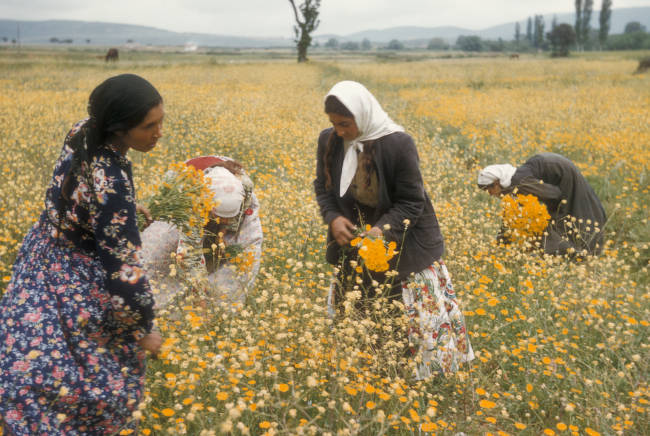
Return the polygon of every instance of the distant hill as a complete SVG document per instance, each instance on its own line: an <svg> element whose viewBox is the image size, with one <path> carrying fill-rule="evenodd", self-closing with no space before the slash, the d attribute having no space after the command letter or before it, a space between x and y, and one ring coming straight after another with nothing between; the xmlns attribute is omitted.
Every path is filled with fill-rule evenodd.
<svg viewBox="0 0 650 436"><path fill-rule="evenodd" d="M79 45L121 46L130 41L134 44L160 46L182 46L187 45L209 47L234 48L263 48L294 47L293 40L285 38L258 38L198 33L179 33L152 27L112 23L58 20L38 21L23 21L0 19L0 45L5 37L9 42L16 37L18 26L20 30L20 41L24 44L48 44L53 37L59 40L72 40L72 44ZM513 40L516 22L510 22L480 30L474 30L451 26L427 27L406 26L366 30L347 35L322 34L313 36L315 41L322 44L332 37L342 42L349 41L361 41L366 38L374 43L386 43L394 39L404 42L423 43L432 38L442 38L451 43L455 42L459 35L477 35L484 39L495 39ZM650 7L612 9L610 34L622 33L626 24L631 21L638 21L650 30ZM543 15L547 29L549 31L554 15L559 23L575 24L574 12ZM599 11L593 11L591 22L592 28L598 28ZM522 34L526 33L527 17L519 21Z"/></svg>
<svg viewBox="0 0 650 436"><path fill-rule="evenodd" d="M16 38L18 25L20 29L20 41L24 44L42 44L49 43L51 38L61 40L72 39L74 45L87 44L88 39L92 45L123 45L129 41L140 45L171 46L182 46L188 43L201 46L232 48L239 47L261 48L270 47L287 47L295 45L292 40L280 38L255 38L197 33L179 33L151 27L125 24L61 20L33 21L0 20L0 39L6 37L10 40Z"/></svg>
<svg viewBox="0 0 650 436"><path fill-rule="evenodd" d="M510 40L514 39L516 21L515 21L479 30L474 30L452 26L424 27L407 26L367 30L347 35L316 35L314 39L322 43L333 37L341 41L361 41L366 38L375 43L385 43L395 39L405 42L415 40L427 40L433 38L440 38L453 43L461 35L475 35L485 39L499 39ZM626 24L631 21L638 21L650 31L650 7L639 7L635 8L626 8L612 9L610 34L622 34ZM574 26L575 20L575 12L544 15L545 27L546 31L550 30L551 25L554 15L559 23L568 23ZM591 28L599 28L599 11L593 11L591 18ZM527 17L519 21L522 34L526 33ZM535 18L533 13L530 18Z"/></svg>

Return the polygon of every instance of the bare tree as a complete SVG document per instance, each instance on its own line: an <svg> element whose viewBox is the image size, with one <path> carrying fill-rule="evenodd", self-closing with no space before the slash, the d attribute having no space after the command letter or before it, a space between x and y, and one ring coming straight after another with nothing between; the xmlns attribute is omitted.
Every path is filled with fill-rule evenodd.
<svg viewBox="0 0 650 436"><path fill-rule="evenodd" d="M300 6L296 7L294 0L289 0L294 12L296 23L294 30L296 37L295 41L297 45L298 55L298 62L303 62L307 61L307 52L308 48L311 44L311 33L317 28L320 23L318 19L320 3L320 0L304 0Z"/></svg>

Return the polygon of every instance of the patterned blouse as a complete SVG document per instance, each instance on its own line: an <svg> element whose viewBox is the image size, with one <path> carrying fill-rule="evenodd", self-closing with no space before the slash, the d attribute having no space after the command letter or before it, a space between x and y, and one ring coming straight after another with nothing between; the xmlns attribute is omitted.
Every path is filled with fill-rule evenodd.
<svg viewBox="0 0 650 436"><path fill-rule="evenodd" d="M71 244L84 253L98 258L105 271L105 287L112 297L113 317L107 322L112 323L117 334L132 333L137 340L151 331L154 314L153 310L154 300L138 254L141 243L136 217L136 202L131 163L126 157L110 147L101 147L89 166L84 161L80 173L73 182L74 189L65 210L65 217L59 221L59 206L62 184L71 164L73 150L70 146L70 138L82 128L85 119L75 125L67 136L60 156L56 163L51 184L47 190L45 204L45 216L51 225L53 236L58 236L62 243Z"/></svg>

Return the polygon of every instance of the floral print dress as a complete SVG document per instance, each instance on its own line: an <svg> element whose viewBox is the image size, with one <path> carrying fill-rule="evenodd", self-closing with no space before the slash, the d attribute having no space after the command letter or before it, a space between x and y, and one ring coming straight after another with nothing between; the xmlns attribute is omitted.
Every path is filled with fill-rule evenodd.
<svg viewBox="0 0 650 436"><path fill-rule="evenodd" d="M44 212L26 236L15 263L12 278L0 304L0 421L9 435L49 435L112 434L126 426L142 395L145 372L144 350L135 342L151 330L153 319L153 298L137 255L140 239L136 223L135 196L129 160L111 148L103 146L88 166L83 162L63 217L59 218L59 200L63 182L73 160L69 140L83 125L83 120L68 134L46 195Z"/></svg>
<svg viewBox="0 0 650 436"><path fill-rule="evenodd" d="M413 356L417 360L416 379L426 379L437 374L448 374L458 371L460 363L472 361L475 357L466 329L464 317L457 301L449 273L444 263L440 260L402 283L402 297L409 321L408 336Z"/></svg>

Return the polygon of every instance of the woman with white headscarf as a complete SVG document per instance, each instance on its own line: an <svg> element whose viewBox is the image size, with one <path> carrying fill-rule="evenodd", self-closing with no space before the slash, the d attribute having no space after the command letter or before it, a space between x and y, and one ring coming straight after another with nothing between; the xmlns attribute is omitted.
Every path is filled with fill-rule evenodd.
<svg viewBox="0 0 650 436"><path fill-rule="evenodd" d="M478 185L494 197L514 193L526 195L530 194L536 197L546 206L551 219L542 242L545 253L562 255L574 253L579 254L598 254L602 251L603 239L602 229L607 220L605 211L599 199L592 188L576 166L566 157L553 153L540 153L529 158L524 164L517 168L508 164L490 165L480 171L478 177Z"/></svg>
<svg viewBox="0 0 650 436"><path fill-rule="evenodd" d="M259 203L253 191L253 184L241 165L228 157L218 156L204 156L188 160L186 164L202 171L209 184L217 206L212 210L202 243L203 255L200 262L206 269L207 279L214 297L222 299L226 303L243 303L248 291L253 285L260 266L263 236L259 213ZM155 221L142 232L142 247L141 254L145 270L159 291L156 297L156 305L163 308L182 290L183 286L177 277L170 273L171 254L176 253L182 256L188 249L196 249L202 247L190 247L178 228L172 224L162 221Z"/></svg>
<svg viewBox="0 0 650 436"><path fill-rule="evenodd" d="M425 378L436 373L455 371L460 363L471 360L474 356L446 266L442 260L444 243L432 204L425 190L419 166L419 158L413 139L387 115L375 98L361 83L345 81L336 84L324 98L325 111L333 127L323 130L318 140L317 169L314 186L322 217L329 227L326 257L329 263L337 265L344 251L362 225L368 224L372 228L365 234L372 237L383 236L386 241L394 241L400 253L389 262L390 270L398 272L392 279L382 275L365 276L362 301L372 302L376 296L370 283L388 281L392 285L387 298L403 302L409 319L409 340L418 350L417 378ZM340 311L347 290L336 279L330 291L330 299ZM348 273L349 264L345 263L339 277Z"/></svg>

